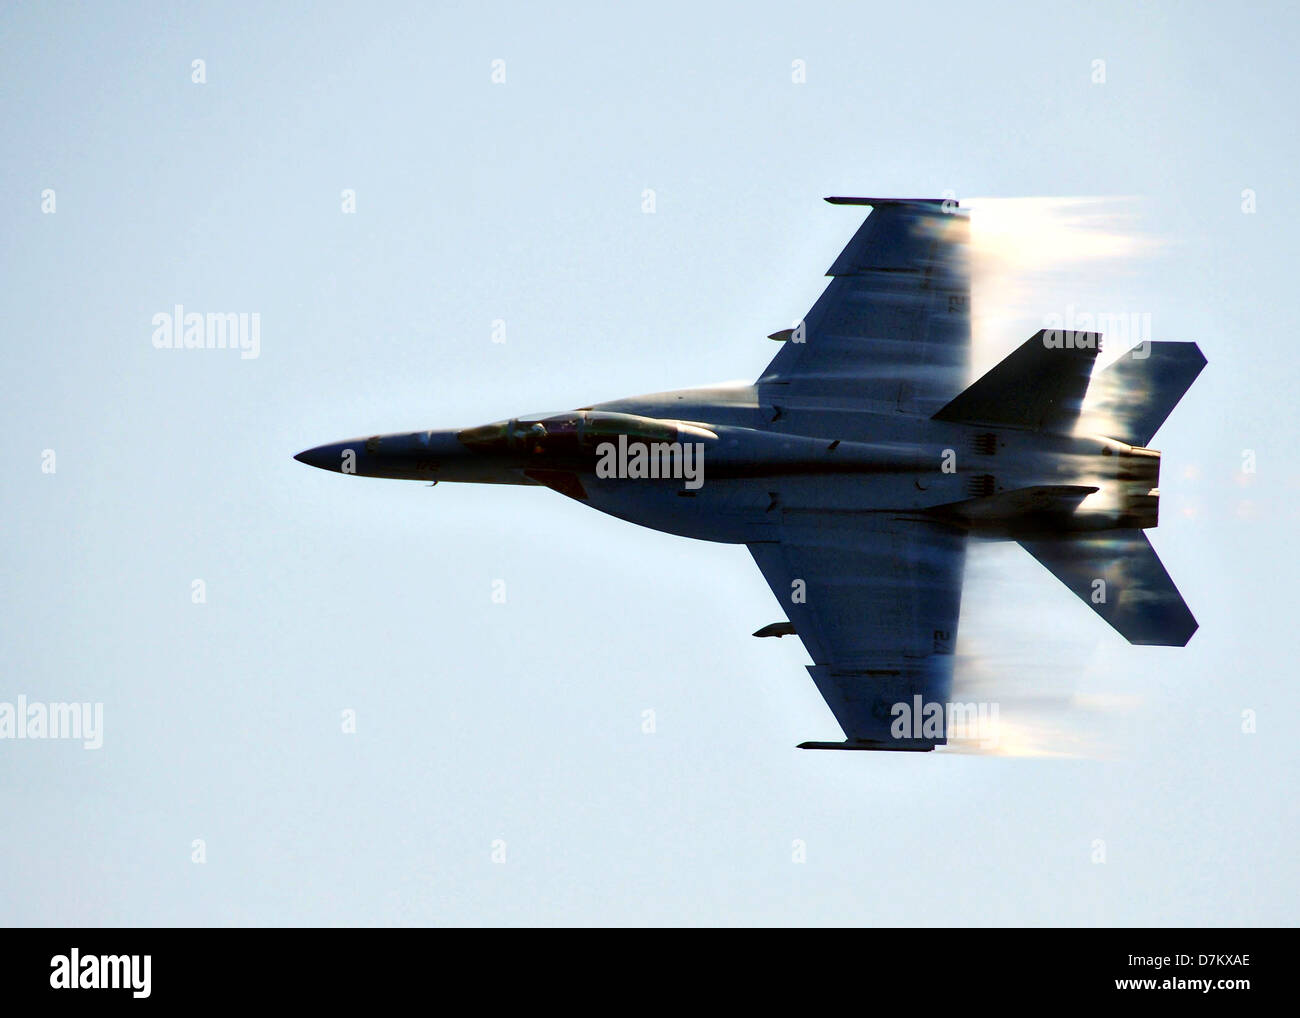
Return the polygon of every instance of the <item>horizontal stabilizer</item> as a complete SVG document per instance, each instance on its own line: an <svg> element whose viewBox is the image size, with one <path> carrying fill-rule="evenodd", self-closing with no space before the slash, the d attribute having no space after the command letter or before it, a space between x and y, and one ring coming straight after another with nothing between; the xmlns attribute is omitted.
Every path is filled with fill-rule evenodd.
<svg viewBox="0 0 1300 1018"><path fill-rule="evenodd" d="M1148 342L1135 347L1096 375L1088 392L1084 413L1086 429L1138 447L1146 446L1206 365L1206 359L1194 342Z"/></svg>
<svg viewBox="0 0 1300 1018"><path fill-rule="evenodd" d="M1142 530L1117 530L1048 540L1020 541L1027 551L1133 645L1185 646L1198 627L1197 623Z"/></svg>
<svg viewBox="0 0 1300 1018"><path fill-rule="evenodd" d="M1011 354L966 389L933 416L936 420L1055 432L1069 432L1076 422L1087 390L1092 367L1100 346L1100 334L1067 330L1040 330Z"/></svg>

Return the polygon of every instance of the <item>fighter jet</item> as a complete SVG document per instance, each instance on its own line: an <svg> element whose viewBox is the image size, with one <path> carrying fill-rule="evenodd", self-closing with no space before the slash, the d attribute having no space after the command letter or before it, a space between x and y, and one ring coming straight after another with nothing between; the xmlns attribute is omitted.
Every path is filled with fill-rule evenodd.
<svg viewBox="0 0 1300 1018"><path fill-rule="evenodd" d="M1198 626L1147 538L1158 522L1161 454L1147 445L1206 363L1195 343L1145 342L1093 376L1102 336L1094 332L1042 329L984 375L970 384L969 213L951 200L832 197L831 203L872 209L827 273L832 280L803 320L771 335L782 347L755 383L662 392L461 429L388 434L318 446L294 458L323 469L369 477L542 486L615 517L672 534L747 546L784 613L753 636L797 635L814 663L807 669L845 735L844 741L806 742L799 748L926 751L947 743L947 732L899 727L900 705L945 705L951 692L966 546L971 539L1016 541L1131 644L1184 647Z"/></svg>

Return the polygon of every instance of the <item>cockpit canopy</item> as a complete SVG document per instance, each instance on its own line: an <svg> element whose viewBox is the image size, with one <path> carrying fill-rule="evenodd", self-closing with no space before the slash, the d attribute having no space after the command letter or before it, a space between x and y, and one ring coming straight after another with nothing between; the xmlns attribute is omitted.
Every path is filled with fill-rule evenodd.
<svg viewBox="0 0 1300 1018"><path fill-rule="evenodd" d="M651 442L678 442L682 429L678 423L623 413L581 410L545 416L537 415L515 418L457 432L458 439L470 449L535 454L553 454L591 450L601 442L614 441L622 434L630 441ZM709 434L698 428L691 428L694 433Z"/></svg>

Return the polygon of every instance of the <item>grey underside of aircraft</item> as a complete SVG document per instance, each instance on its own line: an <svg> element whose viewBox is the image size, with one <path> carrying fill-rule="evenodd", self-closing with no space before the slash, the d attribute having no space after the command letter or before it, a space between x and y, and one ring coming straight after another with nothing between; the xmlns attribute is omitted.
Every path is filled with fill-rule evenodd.
<svg viewBox="0 0 1300 1018"><path fill-rule="evenodd" d="M952 684L966 546L971 538L1016 541L1132 644L1184 646L1198 626L1144 534L1158 523L1160 454L1146 446L1206 363L1195 343L1147 342L1094 374L1101 337L1095 333L1042 329L980 379L970 382L969 217L950 200L827 199L873 209L829 271L830 284L798 326L773 334L781 348L756 383L656 393L468 429L382 435L316 447L297 458L339 472L417 480L544 485L610 515L675 535L747 545L786 616L754 635L797 635L814 661L808 671L846 736L844 741L803 743L804 748L928 750L945 743L945 731L900 730L898 704L947 704Z"/></svg>

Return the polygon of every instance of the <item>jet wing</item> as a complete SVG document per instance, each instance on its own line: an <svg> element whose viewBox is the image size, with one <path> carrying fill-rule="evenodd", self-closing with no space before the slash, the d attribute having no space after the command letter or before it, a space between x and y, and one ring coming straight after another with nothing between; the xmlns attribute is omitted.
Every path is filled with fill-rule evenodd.
<svg viewBox="0 0 1300 1018"><path fill-rule="evenodd" d="M805 743L801 748L929 750L945 742L943 726L924 728L918 705L946 704L950 693L965 554L964 533L937 523L881 513L785 513L779 541L747 545L813 661L810 674L849 741L842 743ZM895 704L906 704L907 716L895 711Z"/></svg>
<svg viewBox="0 0 1300 1018"><path fill-rule="evenodd" d="M968 381L970 344L970 283L967 250L970 220L949 200L831 199L832 203L873 205L872 212L828 271L833 279L798 328L773 335L786 338L783 347L758 380L761 399L779 405L812 396L822 405L932 415L963 391Z"/></svg>

